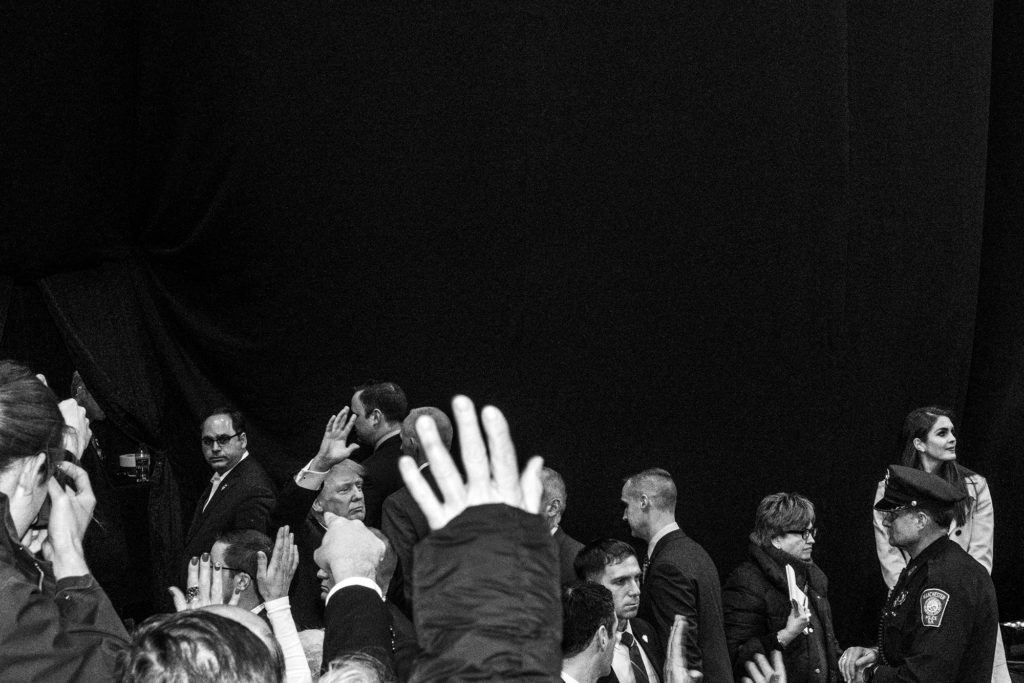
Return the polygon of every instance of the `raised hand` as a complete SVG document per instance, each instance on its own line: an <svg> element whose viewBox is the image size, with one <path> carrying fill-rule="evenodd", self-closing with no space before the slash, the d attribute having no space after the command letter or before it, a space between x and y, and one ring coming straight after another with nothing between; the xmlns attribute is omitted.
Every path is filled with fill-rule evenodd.
<svg viewBox="0 0 1024 683"><path fill-rule="evenodd" d="M494 503L503 503L535 514L539 512L542 489L539 474L544 462L538 456L531 458L520 477L515 450L505 418L497 408L486 405L480 415L487 438L487 447L480 431L474 404L467 396L455 396L452 404L467 481L464 482L447 449L443 444L432 419L422 415L416 422L417 432L444 501L439 501L417 467L413 458L404 455L399 462L399 469L411 494L423 512L432 530L440 529L469 507Z"/></svg>
<svg viewBox="0 0 1024 683"><path fill-rule="evenodd" d="M668 642L668 650L664 667L664 683L696 683L702 679L702 673L695 670L687 670L684 643L687 624L685 617L681 615L675 615Z"/></svg>
<svg viewBox="0 0 1024 683"><path fill-rule="evenodd" d="M742 678L742 683L787 683L786 673L781 652L776 650L772 653L772 663L770 664L763 654L757 653L754 658L746 663L746 668L749 675Z"/></svg>
<svg viewBox="0 0 1024 683"><path fill-rule="evenodd" d="M189 564L187 574L187 589L184 595L178 587L168 587L177 612L213 605L224 604L222 567L218 565L211 565L209 553L204 553L201 558L193 557ZM227 604L237 605L242 593L237 589L232 592Z"/></svg>
<svg viewBox="0 0 1024 683"><path fill-rule="evenodd" d="M326 472L332 467L348 458L358 447L357 442L347 446L347 440L355 422L355 415L350 413L349 407L344 407L338 414L332 415L328 422L317 454L312 462L312 469L322 472Z"/></svg>
<svg viewBox="0 0 1024 683"><path fill-rule="evenodd" d="M66 487L60 484L55 476L47 480L50 509L46 537L41 546L43 556L53 563L54 574L58 579L67 576L77 576L89 573L84 558L82 542L96 504L96 499L88 476L84 469L69 462L63 462L58 465L58 469L70 484Z"/></svg>
<svg viewBox="0 0 1024 683"><path fill-rule="evenodd" d="M294 542L294 536L285 525L278 530L271 558L268 564L267 555L260 550L257 554L257 586L264 601L268 602L288 595L289 588L299 562L299 556L297 547Z"/></svg>

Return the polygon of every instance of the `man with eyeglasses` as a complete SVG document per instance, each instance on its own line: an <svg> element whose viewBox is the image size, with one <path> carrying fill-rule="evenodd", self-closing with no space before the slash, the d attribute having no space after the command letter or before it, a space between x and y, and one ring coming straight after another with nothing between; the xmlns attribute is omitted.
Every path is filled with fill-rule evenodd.
<svg viewBox="0 0 1024 683"><path fill-rule="evenodd" d="M184 557L185 561L208 553L219 533L235 529L251 529L269 534L269 520L277 499L276 487L262 466L248 454L244 417L240 411L227 408L220 408L210 413L203 423L200 442L204 457L214 472L209 485L200 496L185 540Z"/></svg>
<svg viewBox="0 0 1024 683"><path fill-rule="evenodd" d="M991 679L998 621L995 591L987 570L947 536L954 505L966 495L938 476L917 469L890 465L885 484L885 494L874 507L885 514L883 522L892 545L906 552L911 558L890 593L881 618L878 644L874 648L849 647L838 662L847 681L887 682L911 680L939 683L967 682L988 683Z"/></svg>

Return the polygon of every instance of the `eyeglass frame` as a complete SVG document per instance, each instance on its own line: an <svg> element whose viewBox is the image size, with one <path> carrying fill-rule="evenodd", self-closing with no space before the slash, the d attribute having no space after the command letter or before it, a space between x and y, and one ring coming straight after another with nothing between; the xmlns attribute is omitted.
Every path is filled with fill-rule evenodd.
<svg viewBox="0 0 1024 683"><path fill-rule="evenodd" d="M212 448L215 442L223 449L231 440L245 433L243 430L230 435L226 435L222 434L215 437L204 436L199 440L203 448Z"/></svg>
<svg viewBox="0 0 1024 683"><path fill-rule="evenodd" d="M782 534L796 534L801 536L805 542L810 540L815 539L820 530L818 527L812 527L808 529L790 530L784 530Z"/></svg>
<svg viewBox="0 0 1024 683"><path fill-rule="evenodd" d="M893 509L881 511L884 519L891 523L895 520L898 515L909 510L917 512L923 511L916 505L905 505Z"/></svg>

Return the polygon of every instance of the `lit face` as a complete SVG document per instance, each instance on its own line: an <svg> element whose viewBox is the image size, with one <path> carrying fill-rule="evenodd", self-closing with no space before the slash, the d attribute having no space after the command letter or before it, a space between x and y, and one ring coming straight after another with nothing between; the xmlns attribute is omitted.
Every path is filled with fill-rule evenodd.
<svg viewBox="0 0 1024 683"><path fill-rule="evenodd" d="M630 527L633 536L645 540L649 539L649 534L647 529L648 523L641 496L629 491L624 485L621 495L621 501L624 507L622 519L627 522Z"/></svg>
<svg viewBox="0 0 1024 683"><path fill-rule="evenodd" d="M203 425L202 432L202 449L204 457L213 470L218 473L223 473L231 469L240 461L247 448L247 442L245 433L236 433L230 416L222 414L216 414L207 418Z"/></svg>
<svg viewBox="0 0 1024 683"><path fill-rule="evenodd" d="M929 431L925 440L915 439L914 444L926 469L930 471L942 463L956 460L956 441L953 424L947 416L940 416Z"/></svg>
<svg viewBox="0 0 1024 683"><path fill-rule="evenodd" d="M353 430L357 441L364 446L374 446L374 432L375 426L372 421L373 415L368 413L360 398L362 391L354 393L351 401L350 408L351 413L355 418Z"/></svg>
<svg viewBox="0 0 1024 683"><path fill-rule="evenodd" d="M226 604L233 595L236 573L233 569L221 569L223 592L223 599ZM228 544L221 542L216 542L212 547L210 553L210 562L211 566L222 565L226 565L225 554L228 548Z"/></svg>
<svg viewBox="0 0 1024 683"><path fill-rule="evenodd" d="M772 540L772 544L779 549L796 559L806 562L811 560L812 553L815 539L810 533L802 534L799 532L791 531L778 536ZM809 533L813 528L813 523L807 527Z"/></svg>
<svg viewBox="0 0 1024 683"><path fill-rule="evenodd" d="M325 512L329 512L351 520L363 520L365 516L365 510L363 492L363 478L343 463L332 468L317 499Z"/></svg>
<svg viewBox="0 0 1024 683"><path fill-rule="evenodd" d="M913 509L902 509L883 513L883 526L888 530L889 542L893 547L906 548L915 544L920 538L923 525L920 518L921 512Z"/></svg>
<svg viewBox="0 0 1024 683"><path fill-rule="evenodd" d="M604 586L612 593L615 611L621 627L625 628L625 621L636 617L639 608L641 568L636 557L631 555L618 563L606 565L598 583Z"/></svg>

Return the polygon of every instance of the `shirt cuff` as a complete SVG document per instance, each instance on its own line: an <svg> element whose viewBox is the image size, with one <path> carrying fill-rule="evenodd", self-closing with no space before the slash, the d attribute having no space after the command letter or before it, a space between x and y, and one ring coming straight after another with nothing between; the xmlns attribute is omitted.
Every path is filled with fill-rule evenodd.
<svg viewBox="0 0 1024 683"><path fill-rule="evenodd" d="M287 596L264 602L263 606L268 614L274 612L286 610L290 610L290 604L289 597Z"/></svg>
<svg viewBox="0 0 1024 683"><path fill-rule="evenodd" d="M294 481L299 487L311 490L319 490L329 472L321 472L311 469L312 460L294 476Z"/></svg>
<svg viewBox="0 0 1024 683"><path fill-rule="evenodd" d="M363 577L350 577L335 584L329 591L325 600L325 604L329 602L332 596L338 591L346 587L355 586L360 586L374 590L383 601L383 594L377 583L370 579Z"/></svg>

